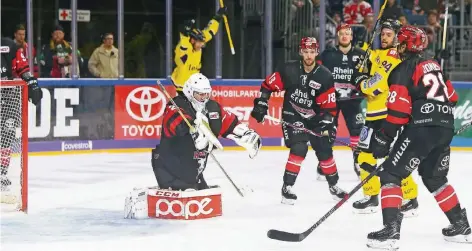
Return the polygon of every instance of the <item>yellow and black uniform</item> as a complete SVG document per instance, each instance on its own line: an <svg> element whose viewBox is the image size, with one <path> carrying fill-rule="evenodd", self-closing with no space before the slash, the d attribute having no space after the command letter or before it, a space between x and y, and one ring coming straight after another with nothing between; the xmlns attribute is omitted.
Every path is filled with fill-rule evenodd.
<svg viewBox="0 0 472 251"><path fill-rule="evenodd" d="M180 32L180 40L175 49L175 56L174 61L176 66L171 76L173 83L177 90L177 91L181 91L184 85L187 80L192 74L200 72L201 67L201 62L202 50L194 50L191 41L190 43L191 34L195 34L201 36L206 44L208 42L216 35L219 27L219 22L214 17L203 30L199 30L194 28L186 34Z"/></svg>
<svg viewBox="0 0 472 251"><path fill-rule="evenodd" d="M372 133L381 129L382 124L387 116L387 109L386 104L389 92L389 88L387 80L392 71L401 61L395 48L384 49L372 50L369 59L370 68L369 71L370 78L364 80L359 83L359 89L366 95L367 107L365 124L361 132L360 138L358 146L361 151L358 157L358 163L361 167L361 179L365 179L369 173L362 168L362 165L376 166L377 161L373 156L369 146ZM403 199L413 199L417 197L417 185L411 175L402 181ZM378 177L374 177L363 186L364 195L375 196L380 193L380 182Z"/></svg>

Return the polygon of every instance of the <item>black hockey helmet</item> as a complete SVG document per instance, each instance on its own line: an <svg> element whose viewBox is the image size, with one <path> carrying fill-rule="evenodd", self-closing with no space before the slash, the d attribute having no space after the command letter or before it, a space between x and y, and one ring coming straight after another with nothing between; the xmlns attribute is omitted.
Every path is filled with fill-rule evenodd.
<svg viewBox="0 0 472 251"><path fill-rule="evenodd" d="M382 21L380 28L382 31L385 28L393 30L396 35L399 32L402 25L401 24L398 20L392 19L386 19Z"/></svg>
<svg viewBox="0 0 472 251"><path fill-rule="evenodd" d="M193 28L195 29L193 29L189 32L189 36L194 39L198 41L205 41L205 37L202 31L199 29Z"/></svg>

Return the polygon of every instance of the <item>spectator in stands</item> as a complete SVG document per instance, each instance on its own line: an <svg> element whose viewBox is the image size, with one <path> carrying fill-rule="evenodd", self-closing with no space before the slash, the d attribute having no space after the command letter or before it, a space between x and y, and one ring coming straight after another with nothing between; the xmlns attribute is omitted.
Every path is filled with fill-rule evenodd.
<svg viewBox="0 0 472 251"><path fill-rule="evenodd" d="M387 4L386 6L383 14L383 18L388 19L399 19L399 17L403 15L403 13L402 9L396 2L396 0L387 0Z"/></svg>
<svg viewBox="0 0 472 251"><path fill-rule="evenodd" d="M327 46L335 46L337 34L336 29L337 31L338 24L339 26L342 22L341 13L337 12L334 12L332 16L332 20L328 20L326 24L326 32Z"/></svg>
<svg viewBox="0 0 472 251"><path fill-rule="evenodd" d="M16 26L14 34L14 41L18 47L23 49L23 52L26 57L29 58L28 51L28 46L29 46L25 40L26 30L24 26L25 25L20 24ZM36 50L33 45L32 51L33 53L33 62L34 66L33 71L34 76L37 78L39 77L39 68L37 62L36 54ZM21 78L14 71L13 73L13 77L16 78Z"/></svg>
<svg viewBox="0 0 472 251"><path fill-rule="evenodd" d="M409 23L406 16L402 14L403 15L399 16L398 20L399 20L402 26L408 25Z"/></svg>
<svg viewBox="0 0 472 251"><path fill-rule="evenodd" d="M359 47L365 50L367 49L368 44L372 38L375 26L375 20L373 14L370 14L365 17L363 21L363 27L356 28L354 32L353 44L355 44L355 46Z"/></svg>
<svg viewBox="0 0 472 251"><path fill-rule="evenodd" d="M72 57L73 49L71 44L64 39L64 35L63 28L59 25L57 25L52 33L52 37L49 44L45 44L42 48L42 54L40 55L41 71L41 76L45 77L58 78L67 78L71 77L71 73ZM77 71L77 75L79 75L79 71L80 65L83 61L78 50L76 50L76 53L78 61Z"/></svg>
<svg viewBox="0 0 472 251"><path fill-rule="evenodd" d="M348 24L362 24L364 20L365 17L373 14L373 11L371 5L363 0L352 0L345 4L344 11L344 22Z"/></svg>
<svg viewBox="0 0 472 251"><path fill-rule="evenodd" d="M428 10L427 21L427 26L431 29L436 33L440 32L441 26L439 22L439 15L437 11L435 10L430 10L429 12Z"/></svg>
<svg viewBox="0 0 472 251"><path fill-rule="evenodd" d="M326 9L328 15L332 16L336 13L342 13L344 8L344 4L345 0L325 0L329 5L329 9Z"/></svg>
<svg viewBox="0 0 472 251"><path fill-rule="evenodd" d="M290 6L290 12L288 22L286 25L285 33L287 33L287 32L289 28L296 16L298 11L304 7L305 5L305 0L289 0L292 2Z"/></svg>
<svg viewBox="0 0 472 251"><path fill-rule="evenodd" d="M92 74L96 77L103 78L118 78L118 49L113 46L114 38L112 33L105 33L102 37L102 43L99 47L95 49L90 58L88 62L88 68L91 74Z"/></svg>

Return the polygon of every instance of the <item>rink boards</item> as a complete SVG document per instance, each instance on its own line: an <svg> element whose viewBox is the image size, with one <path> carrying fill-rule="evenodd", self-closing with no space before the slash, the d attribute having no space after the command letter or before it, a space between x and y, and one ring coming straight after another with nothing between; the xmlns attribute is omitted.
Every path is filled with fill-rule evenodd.
<svg viewBox="0 0 472 251"><path fill-rule="evenodd" d="M39 83L43 91L43 99L38 107L29 104L29 152L36 154L57 154L104 151L127 152L146 151L158 144L160 136L162 115L167 101L164 94L156 86L156 79L137 79L115 80L89 79L72 80L66 79L40 79ZM254 98L258 96L261 80L226 80L212 80L213 89L212 98L216 100L228 111L236 115L243 122L248 123L263 137L263 144L266 149L284 149L281 129L279 124L269 121L259 124L249 117ZM456 128L472 120L472 82L453 82L460 98L454 112ZM472 149L472 130L469 130L454 138L452 143L453 149L468 150ZM270 102L269 115L277 118L281 117L282 94L273 94ZM338 139L348 142L350 137L341 116L338 132ZM175 92L168 80L160 79L172 96ZM223 140L223 145L228 149L238 149L231 140ZM364 115L358 115L357 120L362 121Z"/></svg>

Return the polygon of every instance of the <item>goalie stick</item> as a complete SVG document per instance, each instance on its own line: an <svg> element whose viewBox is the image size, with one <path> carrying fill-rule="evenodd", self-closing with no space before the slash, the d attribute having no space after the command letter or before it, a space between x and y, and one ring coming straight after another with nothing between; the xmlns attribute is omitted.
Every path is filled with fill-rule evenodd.
<svg viewBox="0 0 472 251"><path fill-rule="evenodd" d="M377 175L383 168L381 164L377 169L372 172L363 180L356 186L340 201L334 206L314 224L310 228L305 231L301 233L294 233L288 232L272 229L268 231L267 236L271 239L289 242L301 242L338 209L353 195L366 183L373 177ZM460 134L468 128L472 126L472 121L460 127L456 132L455 130L455 135Z"/></svg>
<svg viewBox="0 0 472 251"><path fill-rule="evenodd" d="M157 80L157 84L172 104L173 105L177 108L179 115L183 118L184 122L188 125L191 131L195 131L195 129L193 125L189 122L175 102L165 88L159 80ZM207 153L210 155L213 160L224 174L241 197L245 197L241 190L234 182L216 158L211 151Z"/></svg>

